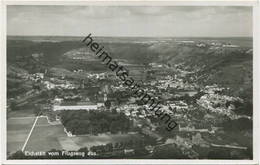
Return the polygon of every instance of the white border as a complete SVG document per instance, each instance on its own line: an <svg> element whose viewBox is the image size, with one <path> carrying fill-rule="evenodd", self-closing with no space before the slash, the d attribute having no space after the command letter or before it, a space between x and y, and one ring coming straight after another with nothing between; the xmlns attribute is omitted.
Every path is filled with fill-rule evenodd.
<svg viewBox="0 0 260 165"><path fill-rule="evenodd" d="M138 6L142 5L147 6L255 6L258 4L259 0L53 0L55 1L47 0L3 0L3 4L6 5L82 5L109 6Z"/></svg>
<svg viewBox="0 0 260 165"><path fill-rule="evenodd" d="M6 89L6 47L6 6L4 6L2 0L1 2L1 36L0 34L1 39L0 44L1 42L1 51L0 62L1 66L0 73L1 78L2 78L0 82L0 93L1 97L0 102L1 109L2 109L0 118L1 122L1 153L5 153L5 154L0 154L2 160L6 159L6 147L7 146L6 139L7 132L6 131Z"/></svg>
<svg viewBox="0 0 260 165"><path fill-rule="evenodd" d="M15 1L5 0L1 2L1 14L2 18L1 25L1 57L0 57L2 65L1 64L0 74L2 78L0 82L1 87L0 91L1 97L0 103L1 107L1 136L1 154L1 163L6 164L87 164L156 164L259 164L259 142L256 140L260 138L259 134L259 130L260 122L258 121L259 117L260 104L258 101L260 97L260 89L258 84L260 84L260 57L256 56L259 54L259 48L257 43L259 43L260 25L259 27L260 9L259 2L255 0L239 1L234 0L224 1L207 1L193 0L185 1L181 0L169 1L140 1L136 0L130 1L121 0L121 1L116 0L112 1L92 0L87 1L77 0L72 1L70 0L59 0L54 2L41 0L42 1L25 0ZM148 6L253 6L253 54L253 91L254 99L253 97L254 108L253 121L254 125L253 130L253 160L191 160L155 159L119 159L77 160L15 160L6 160L6 98L6 24L6 5L84 5L107 6L141 6L139 5Z"/></svg>

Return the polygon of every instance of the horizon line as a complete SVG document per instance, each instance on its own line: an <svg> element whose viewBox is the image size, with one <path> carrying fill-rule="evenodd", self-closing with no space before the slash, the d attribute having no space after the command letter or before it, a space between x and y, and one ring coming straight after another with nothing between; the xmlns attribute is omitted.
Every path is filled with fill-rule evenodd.
<svg viewBox="0 0 260 165"><path fill-rule="evenodd" d="M103 37L118 38L122 38L126 37L131 38L183 38L187 37L192 38L232 38L230 37L237 38L253 38L253 36L102 36L96 35L98 36L91 36L94 37ZM85 37L85 35L80 36L78 35L72 36L74 35L5 35L8 37ZM90 34L92 35L91 32Z"/></svg>
<svg viewBox="0 0 260 165"><path fill-rule="evenodd" d="M198 38L224 38L235 37L239 38L237 37L246 38L253 38L253 36L104 36L98 35L94 36L94 35L91 37L115 37L113 38L119 37L117 38L122 37L120 38L126 37L131 38L129 37L135 38L133 37L146 38L176 38L181 37L181 38L185 37ZM74 35L5 35L8 37L85 37L85 35L80 36L78 35L72 36ZM90 34L92 35L91 32Z"/></svg>

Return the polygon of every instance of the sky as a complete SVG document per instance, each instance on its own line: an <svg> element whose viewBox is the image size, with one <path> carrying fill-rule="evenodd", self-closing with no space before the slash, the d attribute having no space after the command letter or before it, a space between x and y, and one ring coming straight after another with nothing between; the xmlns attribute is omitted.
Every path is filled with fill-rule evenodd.
<svg viewBox="0 0 260 165"><path fill-rule="evenodd" d="M178 6L41 6L43 5L31 6L7 6L7 35L19 35L64 36L85 36L90 33L94 36L128 36L133 37L137 36L144 37L252 37L252 7L226 6Z"/></svg>

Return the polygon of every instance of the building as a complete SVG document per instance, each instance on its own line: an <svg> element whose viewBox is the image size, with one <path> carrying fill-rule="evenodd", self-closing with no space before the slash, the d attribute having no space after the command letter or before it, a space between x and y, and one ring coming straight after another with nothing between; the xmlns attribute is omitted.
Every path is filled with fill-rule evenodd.
<svg viewBox="0 0 260 165"><path fill-rule="evenodd" d="M84 105L81 101L80 104L70 105L53 105L52 109L54 110L52 111L57 111L72 110L85 110L87 111L92 110L96 110L101 107L105 105L103 104L99 104L101 103L96 104L89 102L84 102Z"/></svg>
<svg viewBox="0 0 260 165"><path fill-rule="evenodd" d="M135 153L134 150L135 149L124 149L124 154L129 155L133 155Z"/></svg>

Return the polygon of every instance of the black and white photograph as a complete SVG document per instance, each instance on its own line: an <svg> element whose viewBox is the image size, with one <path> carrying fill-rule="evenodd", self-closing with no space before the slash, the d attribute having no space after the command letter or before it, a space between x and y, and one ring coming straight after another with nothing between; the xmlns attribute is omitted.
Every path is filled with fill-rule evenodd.
<svg viewBox="0 0 260 165"><path fill-rule="evenodd" d="M125 5L105 5L81 4L71 5L54 5L48 4L32 4L6 5L6 117L6 160L62 160L66 159L81 160L119 159L202 160L254 160L253 125L254 118L253 101L253 6L223 5L138 5L138 3Z"/></svg>

